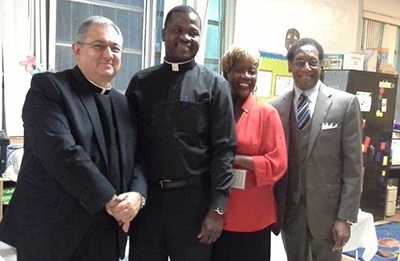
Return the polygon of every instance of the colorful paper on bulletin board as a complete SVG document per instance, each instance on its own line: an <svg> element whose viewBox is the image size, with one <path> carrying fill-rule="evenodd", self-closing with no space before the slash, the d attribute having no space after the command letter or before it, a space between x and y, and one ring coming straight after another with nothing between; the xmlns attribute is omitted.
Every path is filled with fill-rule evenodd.
<svg viewBox="0 0 400 261"><path fill-rule="evenodd" d="M395 83L386 81L380 81L379 84L379 88L389 88L391 89L395 87L396 86Z"/></svg>
<svg viewBox="0 0 400 261"><path fill-rule="evenodd" d="M262 100L266 98L272 98L277 96L276 90L277 84L277 79L279 79L279 86L283 86L284 88L288 88L286 83L291 81L287 81L288 77L292 77L288 70L288 66L286 56L279 54L270 53L264 52L260 52L261 56L259 70L262 71L267 71L272 73L271 80L271 86L265 86L257 85L257 91L255 95ZM270 88L270 95L267 97L265 97L265 93ZM264 97L258 95L259 92L264 95ZM285 84L281 84L282 82L283 78ZM278 94L282 91L278 90Z"/></svg>
<svg viewBox="0 0 400 261"><path fill-rule="evenodd" d="M388 156L384 156L383 159L382 166L387 166L388 162Z"/></svg>
<svg viewBox="0 0 400 261"><path fill-rule="evenodd" d="M375 155L375 161L377 162L381 162L382 158L382 153L381 152L377 152Z"/></svg>
<svg viewBox="0 0 400 261"><path fill-rule="evenodd" d="M367 153L367 151L369 147L370 141L370 137L368 136L366 136L364 142L364 147L363 152L366 153Z"/></svg>
<svg viewBox="0 0 400 261"><path fill-rule="evenodd" d="M357 90L356 95L358 99L360 104L360 108L362 112L368 112L371 110L372 98L372 93L370 92L366 92L358 91Z"/></svg>
<svg viewBox="0 0 400 261"><path fill-rule="evenodd" d="M383 98L381 102L381 111L383 112L387 112L387 99L385 98Z"/></svg>

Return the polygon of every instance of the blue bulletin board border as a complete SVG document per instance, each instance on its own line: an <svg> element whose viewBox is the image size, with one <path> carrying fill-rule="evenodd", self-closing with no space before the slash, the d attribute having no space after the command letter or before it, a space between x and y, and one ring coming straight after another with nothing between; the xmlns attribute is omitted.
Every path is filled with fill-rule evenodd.
<svg viewBox="0 0 400 261"><path fill-rule="evenodd" d="M271 59L282 60L287 61L286 56L279 54L263 52L260 52L260 57L263 58Z"/></svg>

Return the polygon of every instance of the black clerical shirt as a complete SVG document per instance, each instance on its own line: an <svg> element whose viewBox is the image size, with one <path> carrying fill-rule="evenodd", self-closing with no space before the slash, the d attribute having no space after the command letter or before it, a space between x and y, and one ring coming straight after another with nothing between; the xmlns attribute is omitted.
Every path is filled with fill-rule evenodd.
<svg viewBox="0 0 400 261"><path fill-rule="evenodd" d="M233 175L231 168L236 146L235 127L229 84L220 76L202 66L198 65L193 60L185 64L173 65L166 63L146 69L137 73L132 79L127 90L126 95L133 104L137 115L139 128L138 132L140 147L145 159L147 169L146 173L148 180L177 179L183 179L193 177L193 175L211 175L212 187L212 200L211 205L218 205L226 203L224 199L228 195Z"/></svg>

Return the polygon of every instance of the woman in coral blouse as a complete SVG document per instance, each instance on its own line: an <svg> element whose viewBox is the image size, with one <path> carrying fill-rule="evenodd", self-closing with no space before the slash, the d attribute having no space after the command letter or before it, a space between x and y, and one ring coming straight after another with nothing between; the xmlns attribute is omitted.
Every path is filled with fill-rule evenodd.
<svg viewBox="0 0 400 261"><path fill-rule="evenodd" d="M284 132L278 113L271 105L262 103L254 97L253 92L256 85L260 55L258 51L247 50L240 47L231 47L224 55L222 59L222 67L223 75L230 84L232 93L236 126L236 132L238 145L234 162L234 172L235 176L226 211L223 216L224 224L222 236L213 245L213 261L253 260L252 261L270 260L271 229L277 221L277 210L273 190L274 185L285 173L287 166L287 156Z"/></svg>

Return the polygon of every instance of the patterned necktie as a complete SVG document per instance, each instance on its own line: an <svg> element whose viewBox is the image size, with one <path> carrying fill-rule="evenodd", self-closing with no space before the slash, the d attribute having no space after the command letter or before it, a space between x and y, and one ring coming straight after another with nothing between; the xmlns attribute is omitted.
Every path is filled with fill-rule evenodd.
<svg viewBox="0 0 400 261"><path fill-rule="evenodd" d="M302 130L307 124L310 119L310 110L309 106L308 97L303 93L302 93L299 98L297 110L297 114L298 124L299 129Z"/></svg>

